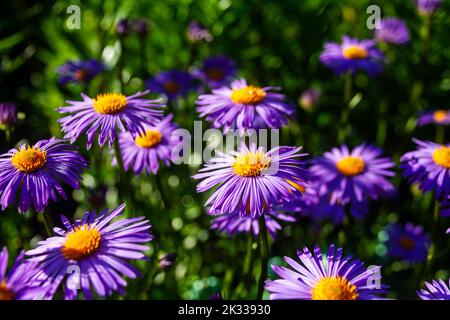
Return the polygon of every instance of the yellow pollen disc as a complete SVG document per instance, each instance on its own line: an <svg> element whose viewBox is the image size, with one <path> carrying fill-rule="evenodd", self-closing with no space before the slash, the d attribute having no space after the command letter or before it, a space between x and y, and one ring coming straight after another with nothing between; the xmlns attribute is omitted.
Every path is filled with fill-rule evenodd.
<svg viewBox="0 0 450 320"><path fill-rule="evenodd" d="M407 250L411 250L412 249L415 247L415 241L410 238L406 236L404 236L400 238L399 243L401 247Z"/></svg>
<svg viewBox="0 0 450 320"><path fill-rule="evenodd" d="M29 146L27 149L21 150L14 154L11 159L12 164L20 171L25 173L29 173L40 169L44 166L47 161L46 155L46 151L41 151L40 148L34 147Z"/></svg>
<svg viewBox="0 0 450 320"><path fill-rule="evenodd" d="M70 260L81 260L93 254L99 249L101 241L101 233L95 228L89 230L87 224L77 227L70 233L66 237L66 242L61 250L63 255L65 259Z"/></svg>
<svg viewBox="0 0 450 320"><path fill-rule="evenodd" d="M254 86L248 86L243 88L238 89L234 89L231 94L231 100L236 103L249 105L250 104L256 104L262 102L266 96L266 92L262 89L258 87Z"/></svg>
<svg viewBox="0 0 450 320"><path fill-rule="evenodd" d="M135 141L136 145L142 148L151 148L157 145L161 142L162 138L162 134L159 131L155 130L147 130L144 134L135 138Z"/></svg>
<svg viewBox="0 0 450 320"><path fill-rule="evenodd" d="M164 90L169 93L175 93L179 91L180 87L178 83L172 80L167 80L163 85Z"/></svg>
<svg viewBox="0 0 450 320"><path fill-rule="evenodd" d="M1 283L0 281L0 301L5 301L14 300L14 293L6 286L6 282L4 279Z"/></svg>
<svg viewBox="0 0 450 320"><path fill-rule="evenodd" d="M363 59L367 57L368 53L366 49L358 45L348 45L350 46L346 46L343 50L343 56L347 59L353 60L356 59Z"/></svg>
<svg viewBox="0 0 450 320"><path fill-rule="evenodd" d="M286 183L287 182L297 190L302 193L303 193L307 190L306 189L304 186L300 185L297 183L288 179L286 179ZM291 191L290 189L289 191Z"/></svg>
<svg viewBox="0 0 450 320"><path fill-rule="evenodd" d="M439 111L435 111L433 115L433 119L437 122L443 122L447 117L448 112L443 110L437 110Z"/></svg>
<svg viewBox="0 0 450 320"><path fill-rule="evenodd" d="M102 94L97 95L93 102L93 106L96 112L100 114L115 114L120 112L126 108L127 104L127 99L125 95L117 93L108 93Z"/></svg>
<svg viewBox="0 0 450 320"><path fill-rule="evenodd" d="M440 165L440 166L445 168L448 169L450 168L450 147L442 146L434 151L432 155L432 157L436 164Z"/></svg>
<svg viewBox="0 0 450 320"><path fill-rule="evenodd" d="M270 158L266 157L264 153L260 151L256 152L249 152L239 156L235 159L232 165L234 172L238 175L245 177L260 176L262 171L270 167Z"/></svg>
<svg viewBox="0 0 450 320"><path fill-rule="evenodd" d="M350 156L343 158L336 163L336 166L339 172L346 176L353 176L361 174L364 171L365 167L365 163L363 159L359 157L355 156Z"/></svg>
<svg viewBox="0 0 450 320"><path fill-rule="evenodd" d="M339 277L328 277L320 279L315 286L312 291L312 300L356 300L358 297L356 286L352 284L346 279L342 277L338 276Z"/></svg>
<svg viewBox="0 0 450 320"><path fill-rule="evenodd" d="M223 70L219 69L212 68L212 69L207 70L206 73L208 78L214 80L219 81L217 80L221 80L224 78L224 74Z"/></svg>

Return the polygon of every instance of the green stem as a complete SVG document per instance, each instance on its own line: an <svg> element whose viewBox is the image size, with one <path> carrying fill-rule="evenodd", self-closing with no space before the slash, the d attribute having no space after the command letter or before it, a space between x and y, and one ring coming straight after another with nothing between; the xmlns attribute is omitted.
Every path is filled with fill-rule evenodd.
<svg viewBox="0 0 450 320"><path fill-rule="evenodd" d="M387 104L385 100L383 100L380 105L378 119L378 123L376 140L379 147L383 147L385 143L386 139L387 131L387 122L386 118Z"/></svg>
<svg viewBox="0 0 450 320"><path fill-rule="evenodd" d="M51 230L52 223L50 218L49 215L42 211L40 219L42 223L43 224L47 234L50 238L52 235L52 228Z"/></svg>
<svg viewBox="0 0 450 320"><path fill-rule="evenodd" d="M114 147L115 155L117 163L117 166L119 170L119 175L118 190L122 191L126 202L126 210L129 212L134 212L134 208L131 195L131 189L132 191L124 166L124 164L118 141L117 137L114 142Z"/></svg>
<svg viewBox="0 0 450 320"><path fill-rule="evenodd" d="M269 253L269 249L267 233L267 229L264 214L259 219L259 234L260 238L261 258L261 272L259 280L258 287L257 299L262 301L264 290L264 285L267 275L268 263Z"/></svg>
<svg viewBox="0 0 450 320"><path fill-rule="evenodd" d="M431 271L433 263L436 253L437 240L439 225L439 205L438 201L435 201L434 208L433 220L433 224L432 239L428 255L427 260L425 264L425 272L423 273L423 277L424 277L423 281L426 281L427 278L431 277Z"/></svg>
<svg viewBox="0 0 450 320"><path fill-rule="evenodd" d="M123 93L124 87L123 72L125 60L125 48L123 42L124 41L120 38L119 37L120 54L117 69L120 86L120 92Z"/></svg>
<svg viewBox="0 0 450 320"><path fill-rule="evenodd" d="M163 204L165 209L169 208L170 201L166 196L162 182L160 174L156 174L155 177L155 179L157 187L159 190Z"/></svg>
<svg viewBox="0 0 450 320"><path fill-rule="evenodd" d="M341 113L339 126L338 133L338 143L341 144L345 142L346 137L347 133L347 129L350 112L350 103L352 92L352 85L353 79L352 74L350 71L346 76L344 86L344 106Z"/></svg>
<svg viewBox="0 0 450 320"><path fill-rule="evenodd" d="M142 76L145 80L148 76L147 62L146 43L147 37L140 37L140 60Z"/></svg>
<svg viewBox="0 0 450 320"><path fill-rule="evenodd" d="M443 144L445 139L445 127L441 125L436 125L436 129L435 140L436 143Z"/></svg>

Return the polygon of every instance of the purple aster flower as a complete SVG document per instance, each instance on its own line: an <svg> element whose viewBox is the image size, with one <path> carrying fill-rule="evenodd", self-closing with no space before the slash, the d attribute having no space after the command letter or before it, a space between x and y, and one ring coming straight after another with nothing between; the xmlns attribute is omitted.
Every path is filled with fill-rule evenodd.
<svg viewBox="0 0 450 320"><path fill-rule="evenodd" d="M306 110L310 110L314 108L319 102L321 94L319 90L312 88L314 89L309 89L304 91L300 97L299 100L299 104L302 108Z"/></svg>
<svg viewBox="0 0 450 320"><path fill-rule="evenodd" d="M409 42L410 38L409 31L405 23L401 20L397 18L393 17L389 17L387 18L382 18L380 22L380 28L375 30L375 37L377 41L385 42L392 44L405 44Z"/></svg>
<svg viewBox="0 0 450 320"><path fill-rule="evenodd" d="M114 291L123 294L127 283L123 277L135 278L139 275L139 271L125 260L143 260L147 258L143 253L150 248L144 244L152 240L149 221L142 217L115 219L123 214L125 205L123 204L109 214L107 208L99 216L94 212L87 212L83 218L71 224L65 216L61 216L62 222L66 230L59 228L54 228L55 236L39 242L37 248L26 252L30 261L40 262L43 270L38 276L38 279L51 286L46 296L52 297L65 279L64 298L70 300L74 299L78 296L77 288L78 284L85 298L92 299L94 289L99 297L110 296Z"/></svg>
<svg viewBox="0 0 450 320"><path fill-rule="evenodd" d="M214 128L218 128L223 127L225 132L231 129L238 129L243 130L251 128L255 129L266 128L280 128L287 123L287 117L292 116L295 112L295 106L286 102L285 96L279 93L271 92L279 89L276 87L259 87L247 84L246 80L241 79L232 81L230 87L224 87L212 90L212 94L206 94L200 95L197 101L197 110L200 114L200 117L206 117L206 120L211 121Z"/></svg>
<svg viewBox="0 0 450 320"><path fill-rule="evenodd" d="M98 142L99 146L103 146L108 139L110 148L116 137L116 126L123 132L129 131L133 134L145 132L145 124L152 125L156 124L162 116L162 110L158 109L166 106L159 100L148 100L150 99L140 98L149 92L145 91L128 96L118 93L113 93L99 94L93 99L82 93L83 101L66 101L70 105L61 107L57 110L63 114L67 113L71 114L57 121L62 125L62 130L65 134L65 138L70 139L71 143L75 142L85 131L87 135L87 148L90 149L98 131Z"/></svg>
<svg viewBox="0 0 450 320"><path fill-rule="evenodd" d="M87 83L91 81L94 77L100 73L105 70L104 65L100 62L94 59L90 59L85 61L80 60L78 61L68 61L57 69L59 76L58 80L60 84L64 85L70 82L79 83Z"/></svg>
<svg viewBox="0 0 450 320"><path fill-rule="evenodd" d="M373 146L363 144L350 151L346 145L341 146L341 148L334 148L329 152L325 152L323 157L315 159L311 168L311 173L320 185L319 195L329 195L331 204L340 204L345 205L351 202L362 202L368 199L375 199L392 191L394 187L387 178L394 176L394 172L390 170L396 165L389 158L385 157L381 157L383 151Z"/></svg>
<svg viewBox="0 0 450 320"><path fill-rule="evenodd" d="M220 231L225 233L229 236L232 236L237 233L252 233L256 238L259 234L259 220L257 216L246 215L242 217L238 212L233 214L225 214L214 218L211 223L211 229ZM296 218L292 214L284 213L274 210L270 210L264 214L264 216L267 230L272 237L275 238L278 231L282 229L282 227L277 220L289 222L295 222Z"/></svg>
<svg viewBox="0 0 450 320"><path fill-rule="evenodd" d="M446 199L450 194L450 145L442 145L427 141L421 141L417 139L412 139L417 145L419 149L407 153L402 156L400 168L403 169L403 175L408 179L409 183L418 183L420 190L425 193L429 191L434 191L437 199Z"/></svg>
<svg viewBox="0 0 450 320"><path fill-rule="evenodd" d="M209 214L231 214L238 213L242 216L247 214L253 217L262 215L273 207L292 201L292 192L298 192L298 187L292 185L292 181L298 185L305 186L306 172L303 166L303 162L297 159L306 155L298 153L302 147L292 147L282 146L274 148L267 152L261 147L257 148L255 144L251 144L249 149L243 142L238 151L233 151L228 154L217 151L217 155L208 162L193 178L202 180L197 187L197 192L204 192L216 186L219 186L207 201L205 206L211 205Z"/></svg>
<svg viewBox="0 0 450 320"><path fill-rule="evenodd" d="M421 15L431 15L436 12L439 8L441 4L442 0L415 0L416 5Z"/></svg>
<svg viewBox="0 0 450 320"><path fill-rule="evenodd" d="M207 83L210 88L218 88L227 84L229 80L235 77L236 73L236 67L234 61L224 55L218 55L216 56L212 56L204 60L203 66L200 70L196 70L196 76L206 83Z"/></svg>
<svg viewBox="0 0 450 320"><path fill-rule="evenodd" d="M194 21L193 21L188 25L187 32L187 36L190 41L195 43L198 42L205 40L207 42L213 41L213 37L205 26L198 22Z"/></svg>
<svg viewBox="0 0 450 320"><path fill-rule="evenodd" d="M139 19L133 22L133 26L135 31L138 35L142 37L146 37L148 33L148 23L147 19L143 18L141 19Z"/></svg>
<svg viewBox="0 0 450 320"><path fill-rule="evenodd" d="M173 116L170 114L154 126L145 126L145 133L134 138L129 132L121 133L119 137L119 144L124 164L125 170L129 170L131 166L136 175L145 170L148 175L151 173L157 174L159 167L159 161L162 161L166 166L170 166L171 162L171 154L173 149L177 144L179 142L172 138L173 131L177 129L177 126L171 122Z"/></svg>
<svg viewBox="0 0 450 320"><path fill-rule="evenodd" d="M373 77L381 73L384 67L384 56L382 52L374 46L376 45L375 40L359 40L351 38L347 36L343 36L342 40L342 44L334 43L326 43L323 51L320 56L320 61L325 65L331 69L338 75L350 72L355 74L358 69L366 71L369 76Z"/></svg>
<svg viewBox="0 0 450 320"><path fill-rule="evenodd" d="M118 35L124 37L129 35L132 31L132 26L129 20L127 19L122 19L120 20L119 20L116 26L116 31Z"/></svg>
<svg viewBox="0 0 450 320"><path fill-rule="evenodd" d="M388 255L392 257L399 258L407 262L414 263L425 261L427 257L430 244L430 239L429 235L424 233L423 227L414 225L411 223L407 223L405 227L397 224L390 225L387 229L388 240L386 246L388 249Z"/></svg>
<svg viewBox="0 0 450 320"><path fill-rule="evenodd" d="M433 279L432 283L426 282L425 283L426 289L422 289L418 291L417 292L418 296L423 300L450 300L450 289L449 285L445 284L447 283L441 279L437 281Z"/></svg>
<svg viewBox="0 0 450 320"><path fill-rule="evenodd" d="M381 285L379 283L381 279L380 267L376 266L366 268L360 260L352 260L352 256L343 257L342 247L335 250L334 245L331 245L327 254L322 253L317 244L311 253L307 247L297 253L302 265L289 257L285 257L285 262L295 270L280 266L271 265L273 270L281 279L266 282L266 289L271 292L270 296L270 300L287 299L314 300L376 300L381 298L377 295L386 293L387 286Z"/></svg>
<svg viewBox="0 0 450 320"><path fill-rule="evenodd" d="M19 212L26 212L32 205L38 213L44 211L50 200L57 201L57 194L66 199L66 194L61 184L66 184L73 188L78 189L79 185L80 175L83 169L87 167L87 163L77 151L76 147L71 145L65 144L63 140L52 138L49 140L40 140L33 146L22 145L19 149L12 149L0 156L0 202L3 210L11 204L18 194L19 200Z"/></svg>
<svg viewBox="0 0 450 320"><path fill-rule="evenodd" d="M17 122L17 120L18 114L16 105L12 103L0 103L0 128L3 126L14 126Z"/></svg>
<svg viewBox="0 0 450 320"><path fill-rule="evenodd" d="M447 110L436 110L434 111L427 111L421 114L418 119L418 126L422 126L430 124L439 125L450 125L450 112Z"/></svg>
<svg viewBox="0 0 450 320"><path fill-rule="evenodd" d="M163 253L158 257L159 267L163 270L167 270L171 269L174 265L175 263L176 255L172 253Z"/></svg>
<svg viewBox="0 0 450 320"><path fill-rule="evenodd" d="M0 250L0 301L5 300L38 300L43 297L47 289L45 286L41 286L39 282L35 279L37 274L40 272L39 264L35 262L24 262L24 252L22 251L17 258L8 273L6 273L8 262L8 251L5 246L1 252Z"/></svg>
<svg viewBox="0 0 450 320"><path fill-rule="evenodd" d="M192 75L187 72L173 69L168 71L161 72L156 75L151 79L147 81L147 87L149 90L163 94L167 96L167 98L172 100L177 98L186 96L189 92L194 90L196 87L195 80Z"/></svg>

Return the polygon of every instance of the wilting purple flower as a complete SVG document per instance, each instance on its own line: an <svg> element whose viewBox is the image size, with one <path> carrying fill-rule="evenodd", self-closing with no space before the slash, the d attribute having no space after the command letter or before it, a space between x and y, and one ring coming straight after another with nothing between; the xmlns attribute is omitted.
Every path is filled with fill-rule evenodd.
<svg viewBox="0 0 450 320"><path fill-rule="evenodd" d="M233 214L237 212L242 216L249 215L253 217L261 215L277 205L282 205L293 200L292 193L299 192L298 186L305 186L306 174L303 162L297 159L306 155L298 153L302 147L290 147L282 146L274 148L267 152L261 147L251 144L249 149L243 142L238 152L234 150L227 155L217 150L217 154L192 178L204 180L197 185L197 192L204 192L216 186L219 186L207 201L205 206L211 205L209 214Z"/></svg>
<svg viewBox="0 0 450 320"><path fill-rule="evenodd" d="M387 286L381 285L377 285L381 279L380 267L376 266L366 268L360 260L352 260L352 256L343 257L342 247L335 250L334 245L331 245L327 254L321 252L320 248L316 245L312 253L306 247L297 253L302 265L289 257L285 257L285 262L295 270L280 266L271 265L273 270L281 279L266 282L265 288L272 293L270 295L270 300L287 299L314 300L376 300L381 298L377 295L386 293Z"/></svg>
<svg viewBox="0 0 450 320"><path fill-rule="evenodd" d="M214 218L211 223L211 229L220 231L225 233L229 236L232 236L237 233L250 233L256 237L259 235L259 218L255 216L246 215L242 217L238 212L233 214L225 214ZM275 238L278 231L282 229L282 227L277 220L289 222L295 222L296 218L292 214L286 213L282 213L276 210L270 210L264 214L265 223L267 230L272 237Z"/></svg>
<svg viewBox="0 0 450 320"><path fill-rule="evenodd" d="M442 145L427 141L421 141L417 139L412 139L417 145L419 149L407 153L402 156L400 168L403 169L403 175L408 179L409 183L418 183L421 191L425 193L429 191L434 191L436 198L444 200L450 195L450 145Z"/></svg>
<svg viewBox="0 0 450 320"><path fill-rule="evenodd" d="M40 272L40 268L38 262L28 262L24 261L24 251L21 252L10 269L6 274L8 262L8 251L5 246L1 252L0 250L0 301L5 300L37 300L43 298L47 288L40 285L40 282L36 281L35 277Z"/></svg>
<svg viewBox="0 0 450 320"><path fill-rule="evenodd" d="M124 164L125 170L129 170L131 166L135 174L137 175L144 171L149 175L150 173L157 174L159 167L159 162L162 161L166 166L170 166L171 162L171 153L179 141L172 139L172 132L177 129L177 126L171 122L173 115L169 115L153 126L145 126L145 133L134 137L128 132L121 133L119 137L119 144Z"/></svg>
<svg viewBox="0 0 450 320"><path fill-rule="evenodd" d="M37 248L26 252L30 261L40 262L43 270L37 278L50 286L46 297L51 297L66 278L66 284L64 288L64 298L71 300L78 296L77 288L78 283L85 298L92 299L94 289L99 297L110 296L114 291L123 295L126 282L123 276L135 278L140 274L138 270L123 259L138 260L144 260L148 258L143 253L149 249L145 244L153 238L149 230L151 226L148 220L143 217L115 219L123 214L124 204L109 213L106 208L99 216L94 212L87 212L83 218L71 224L65 216L61 216L62 222L66 230L59 228L54 228L55 236L48 238L44 241L40 241Z"/></svg>
<svg viewBox="0 0 450 320"><path fill-rule="evenodd" d="M411 223L407 223L405 227L397 224L390 225L387 229L388 240L387 241L386 246L388 250L388 255L395 258L399 258L410 263L418 263L426 260L430 243L430 239L429 235L424 233L423 227L414 225Z"/></svg>
<svg viewBox="0 0 450 320"><path fill-rule="evenodd" d="M439 8L441 4L442 0L415 0L416 5L421 15L431 15L436 12Z"/></svg>
<svg viewBox="0 0 450 320"><path fill-rule="evenodd" d="M139 19L133 22L133 26L135 31L139 36L143 37L147 36L148 32L148 23L147 19L143 18L141 19Z"/></svg>
<svg viewBox="0 0 450 320"><path fill-rule="evenodd" d="M94 59L90 59L85 61L81 60L77 61L68 61L57 69L57 73L59 74L58 82L63 85L64 85L70 82L79 83L87 83L91 81L94 77L100 73L105 70L105 66L99 61Z"/></svg>
<svg viewBox="0 0 450 320"><path fill-rule="evenodd" d="M316 158L313 162L311 169L312 174L317 183L321 186L319 190L319 195L329 195L331 204L339 204L343 205L353 202L362 202L368 199L375 199L392 191L394 187L387 178L396 175L391 170L395 165L388 157L381 157L383 151L373 146L363 144L350 151L346 145L341 146L341 148L334 148L329 152L325 152L323 157Z"/></svg>
<svg viewBox="0 0 450 320"><path fill-rule="evenodd" d="M305 90L302 94L299 99L299 103L302 108L306 110L310 110L314 108L319 102L321 94L319 90L317 89L312 88L312 89Z"/></svg>
<svg viewBox="0 0 450 320"><path fill-rule="evenodd" d="M234 61L224 55L218 55L216 56L212 56L204 60L203 65L201 69L195 71L195 75L208 85L211 88L218 88L227 84L229 80L235 77L236 73L236 67Z"/></svg>
<svg viewBox="0 0 450 320"><path fill-rule="evenodd" d="M201 23L194 21L192 21L189 25L187 29L187 35L188 39L192 42L199 42L204 40L207 42L213 41L213 37L205 26L204 27Z"/></svg>
<svg viewBox="0 0 450 320"><path fill-rule="evenodd" d="M40 140L33 146L22 145L19 149L12 149L0 156L0 202L3 210L11 204L17 196L19 199L19 212L26 212L32 205L36 211L41 212L46 208L50 200L56 201L58 194L65 199L66 195L62 185L66 184L73 188L78 189L79 185L80 175L83 169L87 167L87 163L77 151L76 147L71 145L65 144L63 140L52 138L49 140Z"/></svg>
<svg viewBox="0 0 450 320"><path fill-rule="evenodd" d="M409 42L410 38L409 31L405 23L401 20L397 18L393 17L389 17L385 18L382 18L380 22L380 28L375 30L375 38L380 41L392 44L405 44Z"/></svg>
<svg viewBox="0 0 450 320"><path fill-rule="evenodd" d="M439 280L433 280L432 283L426 282L425 283L426 289L422 289L418 291L417 292L418 296L423 300L450 300L450 286L446 284L446 282L441 279Z"/></svg>
<svg viewBox="0 0 450 320"><path fill-rule="evenodd" d="M350 72L355 74L358 69L363 70L367 72L369 76L375 76L382 72L384 65L384 55L380 50L375 47L376 44L374 40L359 40L351 38L347 36L343 36L342 40L342 44L334 43L326 43L323 51L320 56L320 61L325 65L331 69L338 75Z"/></svg>
<svg viewBox="0 0 450 320"><path fill-rule="evenodd" d="M132 26L129 20L127 19L123 19L119 20L116 26L116 31L119 36L128 36L132 31Z"/></svg>
<svg viewBox="0 0 450 320"><path fill-rule="evenodd" d="M156 75L151 79L147 81L147 88L152 91L166 95L168 99L172 100L177 98L186 96L189 92L195 90L196 88L195 80L192 75L187 72L173 69L168 71L161 72Z"/></svg>
<svg viewBox="0 0 450 320"><path fill-rule="evenodd" d="M12 103L0 103L0 128L3 126L14 126L17 122L17 118L18 114L16 105Z"/></svg>
<svg viewBox="0 0 450 320"><path fill-rule="evenodd" d="M66 101L70 105L61 107L57 110L63 114L68 113L71 114L58 120L61 125L66 138L73 143L85 132L87 136L87 148L90 149L99 130L98 141L99 146L103 146L108 139L110 148L116 137L116 129L118 127L123 132L128 130L133 134L145 132L145 125L153 125L157 123L162 116L162 108L166 106L159 100L151 100L140 97L147 95L148 91L134 93L134 95L128 96L118 93L113 93L99 94L95 98L91 98L84 94L82 94L83 101Z"/></svg>
<svg viewBox="0 0 450 320"><path fill-rule="evenodd" d="M439 125L450 125L450 112L447 110L436 110L434 111L427 111L421 114L418 119L418 126L422 126L430 124Z"/></svg>
<svg viewBox="0 0 450 320"><path fill-rule="evenodd" d="M241 79L232 81L230 87L224 87L212 90L212 94L206 94L200 95L197 101L197 110L200 114L200 117L206 117L206 120L212 122L213 127L218 128L223 127L225 132L231 129L241 129L280 128L287 123L287 117L292 116L295 112L295 106L286 102L286 97L279 93L271 92L279 89L276 87L259 87L247 84L246 80Z"/></svg>

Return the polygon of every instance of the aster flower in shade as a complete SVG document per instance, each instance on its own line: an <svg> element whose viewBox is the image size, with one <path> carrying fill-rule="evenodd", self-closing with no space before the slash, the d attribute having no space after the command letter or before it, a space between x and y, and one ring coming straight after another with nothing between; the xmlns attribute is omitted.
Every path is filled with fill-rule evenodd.
<svg viewBox="0 0 450 320"><path fill-rule="evenodd" d="M436 110L434 111L428 111L421 114L418 119L418 126L422 126L430 124L439 125L450 125L450 112L447 110Z"/></svg>
<svg viewBox="0 0 450 320"><path fill-rule="evenodd" d="M147 87L149 90L163 94L167 96L167 98L172 100L181 97L186 96L188 93L196 88L195 80L192 75L187 72L173 69L168 71L161 72L156 75L151 79L147 81Z"/></svg>
<svg viewBox="0 0 450 320"><path fill-rule="evenodd" d="M407 262L414 263L425 261L427 257L430 244L430 239L429 235L424 233L423 227L414 225L411 223L407 223L405 227L397 224L390 225L387 229L388 240L387 241L386 246L388 250L388 255L395 258L399 258Z"/></svg>
<svg viewBox="0 0 450 320"><path fill-rule="evenodd" d="M94 77L100 73L105 70L104 65L100 62L94 59L90 59L85 61L80 60L78 61L68 61L57 69L59 76L58 80L60 84L64 85L70 82L79 83L87 83L91 81Z"/></svg>
<svg viewBox="0 0 450 320"><path fill-rule="evenodd" d="M420 14L423 15L431 15L436 12L439 8L441 4L442 0L415 0L416 5Z"/></svg>
<svg viewBox="0 0 450 320"><path fill-rule="evenodd" d="M314 108L319 102L321 94L319 90L317 89L308 89L303 92L298 101L300 106L305 110L310 110Z"/></svg>
<svg viewBox="0 0 450 320"><path fill-rule="evenodd" d="M213 37L205 26L198 22L194 21L193 21L188 25L187 32L187 36L190 41L195 43L198 42L204 41L209 42L213 40Z"/></svg>
<svg viewBox="0 0 450 320"><path fill-rule="evenodd" d="M342 39L342 44L334 43L326 43L323 51L320 56L320 61L325 65L331 69L338 75L350 72L354 74L358 70L365 70L369 76L375 76L382 72L384 65L384 56L382 52L374 46L376 45L375 40L359 40L344 36Z"/></svg>
<svg viewBox="0 0 450 320"><path fill-rule="evenodd" d="M256 238L259 234L259 221L258 217L254 217L247 215L243 217L238 213L232 214L225 214L214 218L211 223L211 229L220 231L225 233L229 236L232 236L237 233L252 233ZM264 216L266 226L267 230L272 237L275 238L278 231L282 229L282 227L277 220L288 222L295 222L296 218L292 214L284 213L274 210L269 210Z"/></svg>
<svg viewBox="0 0 450 320"><path fill-rule="evenodd" d="M133 22L133 27L136 33L141 37L146 37L148 33L148 21L144 17Z"/></svg>
<svg viewBox="0 0 450 320"><path fill-rule="evenodd" d="M26 212L32 205L36 211L41 212L46 208L50 200L56 201L58 194L65 199L66 195L62 185L66 184L73 188L78 189L79 185L80 175L83 169L87 167L87 163L77 151L76 147L71 145L65 144L63 140L52 138L49 140L40 140L35 145L31 146L22 145L19 149L12 149L0 156L0 202L3 210L11 204L18 194L19 200L19 212Z"/></svg>
<svg viewBox="0 0 450 320"><path fill-rule="evenodd" d="M281 266L272 266L273 271L282 278L272 281L267 281L265 287L270 293L270 300L287 299L314 300L375 300L380 299L379 294L385 294L387 286L379 285L381 278L380 267L376 267L366 268L362 262L356 259L352 261L352 256L343 257L342 247L335 250L334 245L331 245L327 254L323 254L317 244L312 253L306 247L296 253L303 265L288 257L284 257L286 262L294 270Z"/></svg>
<svg viewBox="0 0 450 320"><path fill-rule="evenodd" d="M218 128L223 127L225 132L231 129L238 129L242 130L251 128L255 129L266 128L280 128L287 123L287 117L292 116L295 112L295 106L286 102L285 96L279 93L271 92L279 89L275 87L259 87L247 84L246 80L241 79L232 81L230 87L224 87L212 90L212 94L208 94L200 95L197 101L197 110L200 114L200 117L206 117L206 120L212 122L213 127Z"/></svg>
<svg viewBox="0 0 450 320"><path fill-rule="evenodd" d="M331 204L338 204L345 205L352 202L362 202L368 199L375 199L392 191L394 187L387 178L394 176L394 172L391 170L395 165L389 158L381 156L383 151L373 146L363 144L350 151L345 144L339 148L334 148L329 152L325 152L323 157L316 158L313 162L311 169L311 173L316 181L320 186L319 195L329 195L329 200Z"/></svg>
<svg viewBox="0 0 450 320"><path fill-rule="evenodd" d="M129 35L132 31L132 25L128 19L120 19L116 25L116 31L119 36L124 37Z"/></svg>
<svg viewBox="0 0 450 320"><path fill-rule="evenodd" d="M61 107L57 110L63 114L70 114L57 121L61 124L62 130L65 134L65 138L70 139L71 143L75 142L82 134L86 132L87 138L87 148L90 149L98 132L98 142L99 146L103 146L108 139L110 148L116 137L116 129L118 127L123 132L128 130L133 134L145 132L145 124L151 125L155 125L162 116L162 110L159 109L164 107L160 100L148 100L150 99L140 98L149 92L145 91L128 96L118 93L113 93L99 94L95 98L91 98L84 94L82 94L83 101L66 101L70 105Z"/></svg>
<svg viewBox="0 0 450 320"><path fill-rule="evenodd" d="M299 192L299 186L305 186L306 172L303 166L303 162L297 159L305 155L299 153L302 147L290 147L282 146L274 148L267 152L261 147L251 144L249 149L243 142L238 151L233 151L228 154L217 151L215 156L192 178L204 180L197 185L197 192L204 192L216 186L217 188L204 206L210 205L209 214L233 214L237 213L243 216L247 214L256 217L263 214L275 206L284 204L291 201L293 197L292 193Z"/></svg>
<svg viewBox="0 0 450 320"><path fill-rule="evenodd" d="M230 79L232 79L236 74L236 69L234 61L224 55L219 55L215 56L212 56L204 60L203 66L200 70L196 70L195 74L211 88L217 88L226 85Z"/></svg>
<svg viewBox="0 0 450 320"><path fill-rule="evenodd" d="M380 28L375 30L375 37L377 41L385 42L391 44L405 44L409 42L410 38L409 31L405 23L401 20L397 18L393 17L388 17L386 18L382 18L380 22Z"/></svg>
<svg viewBox="0 0 450 320"><path fill-rule="evenodd" d="M24 252L21 252L15 261L15 262L7 274L8 256L8 251L5 246L1 252L0 250L0 301L5 300L30 300L41 299L44 295L47 288L41 285L35 278L40 271L39 264L35 262L24 262Z"/></svg>
<svg viewBox="0 0 450 320"><path fill-rule="evenodd" d="M407 178L410 183L418 183L421 191L425 193L429 191L434 191L436 198L444 200L450 195L450 145L442 145L427 141L421 141L417 139L412 139L417 145L419 149L407 153L402 156L400 168L403 169L403 175Z"/></svg>
<svg viewBox="0 0 450 320"><path fill-rule="evenodd" d="M17 108L15 104L11 103L0 103L0 129L3 127L8 127L13 126L17 123L18 115Z"/></svg>
<svg viewBox="0 0 450 320"><path fill-rule="evenodd" d="M152 236L149 231L151 223L143 217L115 219L124 213L124 204L109 213L107 209L97 216L95 212L87 212L83 218L71 224L65 216L60 216L65 229L54 228L55 236L39 242L37 248L26 252L30 261L40 262L43 270L38 276L39 280L49 285L50 287L46 296L52 296L65 279L64 298L70 300L77 298L77 291L75 285L79 283L84 297L92 300L94 291L101 297L108 296L115 292L122 294L127 283L123 277L136 278L140 272L125 260L143 260L147 258L143 253L149 249L145 244L152 240ZM80 271L69 274L67 270L78 270Z"/></svg>
<svg viewBox="0 0 450 320"><path fill-rule="evenodd" d="M449 285L445 284L447 283L441 279L439 280L433 280L432 283L426 282L425 281L425 285L426 289L422 289L418 291L417 292L418 296L423 300L450 300L450 289Z"/></svg>
<svg viewBox="0 0 450 320"><path fill-rule="evenodd" d="M129 132L121 133L119 137L119 144L124 164L125 170L129 170L131 166L136 175L137 175L144 171L148 174L152 173L157 174L159 167L159 161L162 161L166 166L170 166L171 162L171 154L173 149L177 144L179 142L172 139L172 134L175 129L176 131L177 126L171 122L173 115L169 115L154 126L146 126L145 133L134 137Z"/></svg>

